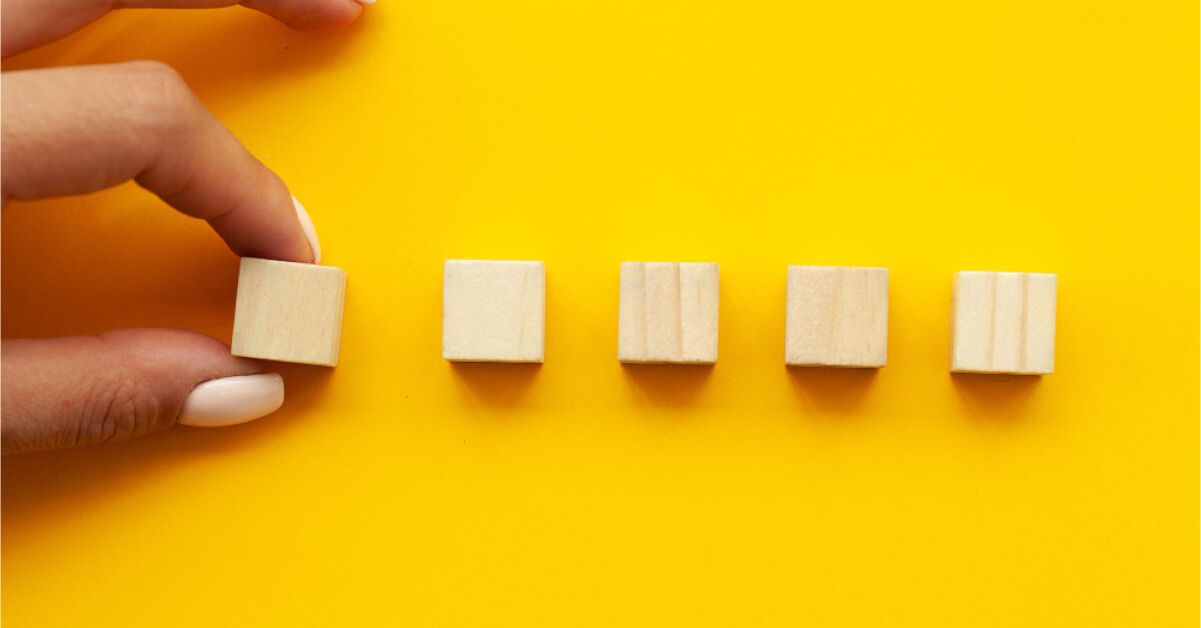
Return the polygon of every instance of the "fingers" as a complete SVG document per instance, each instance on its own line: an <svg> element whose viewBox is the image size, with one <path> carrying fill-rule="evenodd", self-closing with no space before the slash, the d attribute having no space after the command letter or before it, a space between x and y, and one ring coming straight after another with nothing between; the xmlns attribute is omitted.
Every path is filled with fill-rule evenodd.
<svg viewBox="0 0 1201 628"><path fill-rule="evenodd" d="M2 415L2 448L4 453L34 451L126 439L181 423L206 426L226 425L251 420L275 411L283 402L283 381L277 374L260 374L256 362L230 356L228 346L206 336L181 330L131 329L90 336L35 340L5 340L0 347L0 411Z"/></svg>
<svg viewBox="0 0 1201 628"><path fill-rule="evenodd" d="M176 72L155 61L3 73L0 88L0 169L4 201L86 193L132 179L184 213L207 221L238 255L304 262L316 261L319 249L304 209L294 201L281 179L255 158L201 105Z"/></svg>
<svg viewBox="0 0 1201 628"><path fill-rule="evenodd" d="M99 18L111 10L122 8L215 8L237 5L237 0L5 0L0 7L0 49L5 57L60 38ZM247 0L243 5L267 14L294 28L303 29L315 29L341 26L351 22L361 13L361 5L353 0ZM375 0L363 0L364 5Z"/></svg>
<svg viewBox="0 0 1201 628"><path fill-rule="evenodd" d="M249 8L268 14L295 29L306 30L340 27L352 22L361 14L363 4L374 4L374 0L245 0L241 4ZM173 0L149 0L144 6L151 6L163 2L169 2Z"/></svg>

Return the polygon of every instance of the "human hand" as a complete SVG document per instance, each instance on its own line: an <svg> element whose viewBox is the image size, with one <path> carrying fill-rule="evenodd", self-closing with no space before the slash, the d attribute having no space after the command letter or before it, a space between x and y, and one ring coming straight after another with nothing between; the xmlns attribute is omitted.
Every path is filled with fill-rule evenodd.
<svg viewBox="0 0 1201 628"><path fill-rule="evenodd" d="M236 254L300 262L319 262L320 246L308 215L277 175L252 156L200 103L174 69L155 61L5 72L0 87L0 193L4 207L10 201L89 193L132 179L184 214L206 220ZM127 329L91 336L0 342L0 428L3 453L50 449L129 438L175 425L220 426L250 421L277 410L284 398L282 377L263 371L257 362L232 356L227 345L209 337L180 329ZM212 8L236 4L226 0L5 0L0 7L0 45L4 58L63 36L117 8L146 7ZM352 22L363 8L353 0L248 0L241 4L268 14L295 28L335 27Z"/></svg>

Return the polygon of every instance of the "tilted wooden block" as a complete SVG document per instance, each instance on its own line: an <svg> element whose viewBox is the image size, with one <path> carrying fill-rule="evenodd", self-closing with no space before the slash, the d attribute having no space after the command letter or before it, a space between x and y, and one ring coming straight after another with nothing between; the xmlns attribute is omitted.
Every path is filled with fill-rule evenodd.
<svg viewBox="0 0 1201 628"><path fill-rule="evenodd" d="M238 356L335 367L338 362L346 280L345 271L335 267L252 258L242 258L240 268L231 352Z"/></svg>
<svg viewBox="0 0 1201 628"><path fill-rule="evenodd" d="M443 358L452 361L506 362L542 362L544 358L545 306L545 268L541 261L447 260L444 265L443 310Z"/></svg>
<svg viewBox="0 0 1201 628"><path fill-rule="evenodd" d="M957 273L954 282L951 371L956 372L1031 374L1047 374L1053 371L1057 278L1054 274L970 271Z"/></svg>
<svg viewBox="0 0 1201 628"><path fill-rule="evenodd" d="M718 353L719 270L717 263L624 262L621 267L619 317L619 361L635 363L681 363L710 364L716 362Z"/></svg>
<svg viewBox="0 0 1201 628"><path fill-rule="evenodd" d="M883 268L789 266L787 278L787 294L785 364L798 366L881 367L885 365L887 356L888 295L888 270Z"/></svg>

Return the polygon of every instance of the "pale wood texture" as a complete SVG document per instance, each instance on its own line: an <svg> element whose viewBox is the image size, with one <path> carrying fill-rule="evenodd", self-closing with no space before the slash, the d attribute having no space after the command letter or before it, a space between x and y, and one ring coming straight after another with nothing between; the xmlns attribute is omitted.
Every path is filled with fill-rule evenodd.
<svg viewBox="0 0 1201 628"><path fill-rule="evenodd" d="M717 263L624 262L621 267L619 316L619 361L635 363L679 363L710 364L716 362L718 353L719 268Z"/></svg>
<svg viewBox="0 0 1201 628"><path fill-rule="evenodd" d="M541 261L447 260L444 266L443 319L443 358L452 361L494 362L542 362L544 358L545 314L545 267Z"/></svg>
<svg viewBox="0 0 1201 628"><path fill-rule="evenodd" d="M338 362L346 280L345 271L335 267L251 258L242 258L240 267L231 353L238 356L335 367Z"/></svg>
<svg viewBox="0 0 1201 628"><path fill-rule="evenodd" d="M1057 277L1053 274L967 271L957 273L954 284L951 370L955 372L1030 374L1049 374L1053 371Z"/></svg>
<svg viewBox="0 0 1201 628"><path fill-rule="evenodd" d="M790 266L787 275L787 293L785 359L787 365L879 368L885 365L887 356L888 296L888 270L883 268Z"/></svg>

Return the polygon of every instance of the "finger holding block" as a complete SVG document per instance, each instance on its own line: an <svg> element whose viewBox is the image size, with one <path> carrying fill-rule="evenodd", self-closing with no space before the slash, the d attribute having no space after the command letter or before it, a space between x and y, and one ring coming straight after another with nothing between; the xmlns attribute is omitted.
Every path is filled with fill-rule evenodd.
<svg viewBox="0 0 1201 628"><path fill-rule="evenodd" d="M231 353L237 356L334 367L338 363L346 281L345 271L335 267L252 258L242 258L240 267Z"/></svg>
<svg viewBox="0 0 1201 628"><path fill-rule="evenodd" d="M789 266L787 280L785 363L791 366L819 366L875 368L883 367L887 359L888 297L888 270L883 268Z"/></svg>
<svg viewBox="0 0 1201 628"><path fill-rule="evenodd" d="M1049 374L1053 371L1057 278L1054 274L1033 273L964 271L957 273L954 281L951 372L1000 373L1031 375Z"/></svg>
<svg viewBox="0 0 1201 628"><path fill-rule="evenodd" d="M545 266L539 261L447 260L444 267L443 308L443 358L450 361L539 363L544 360L545 312Z"/></svg>
<svg viewBox="0 0 1201 628"><path fill-rule="evenodd" d="M621 266L619 317L619 361L627 363L712 364L717 360L718 346L719 274L717 263L625 262Z"/></svg>

